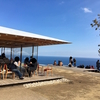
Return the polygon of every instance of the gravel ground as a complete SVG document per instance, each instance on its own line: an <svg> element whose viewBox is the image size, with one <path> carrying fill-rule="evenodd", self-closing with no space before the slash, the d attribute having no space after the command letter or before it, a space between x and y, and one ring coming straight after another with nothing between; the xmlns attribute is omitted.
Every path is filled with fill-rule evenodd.
<svg viewBox="0 0 100 100"><path fill-rule="evenodd" d="M65 77L67 79L72 81L70 82L64 82L56 84L51 84L45 85L34 87L26 88L23 86L14 86L10 87L0 88L0 100L31 100L92 100L100 100L100 73L88 72L83 72L82 70L75 68L70 68L58 67L54 67L53 69L53 73L56 75L60 75Z"/></svg>

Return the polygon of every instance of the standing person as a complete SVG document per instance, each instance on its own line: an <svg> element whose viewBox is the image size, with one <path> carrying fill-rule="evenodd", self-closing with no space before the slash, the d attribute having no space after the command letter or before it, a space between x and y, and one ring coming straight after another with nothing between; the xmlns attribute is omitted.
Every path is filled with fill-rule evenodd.
<svg viewBox="0 0 100 100"><path fill-rule="evenodd" d="M75 58L73 59L74 67L76 66L76 59Z"/></svg>
<svg viewBox="0 0 100 100"><path fill-rule="evenodd" d="M70 64L72 61L72 56L70 56L69 61Z"/></svg>
<svg viewBox="0 0 100 100"><path fill-rule="evenodd" d="M99 60L97 60L96 65L98 71L99 69Z"/></svg>
<svg viewBox="0 0 100 100"><path fill-rule="evenodd" d="M68 66L71 67L72 67L72 56L69 57L69 62Z"/></svg>
<svg viewBox="0 0 100 100"><path fill-rule="evenodd" d="M69 61L69 65L70 63L72 68L73 61L72 56L70 56Z"/></svg>

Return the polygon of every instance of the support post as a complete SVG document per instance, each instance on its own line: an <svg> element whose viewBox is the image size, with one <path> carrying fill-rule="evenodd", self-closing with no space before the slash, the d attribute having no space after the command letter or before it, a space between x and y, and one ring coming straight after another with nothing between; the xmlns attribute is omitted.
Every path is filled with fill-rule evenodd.
<svg viewBox="0 0 100 100"><path fill-rule="evenodd" d="M1 55L2 53L2 47L1 49Z"/></svg>
<svg viewBox="0 0 100 100"><path fill-rule="evenodd" d="M38 60L38 44L37 46L37 62Z"/></svg>
<svg viewBox="0 0 100 100"><path fill-rule="evenodd" d="M3 46L1 49L1 56L3 52Z"/></svg>
<svg viewBox="0 0 100 100"><path fill-rule="evenodd" d="M34 55L34 46L32 46L32 59Z"/></svg>
<svg viewBox="0 0 100 100"><path fill-rule="evenodd" d="M20 66L20 70L21 72L21 68L22 58L22 44L21 46L20 57L20 63L21 61Z"/></svg>
<svg viewBox="0 0 100 100"><path fill-rule="evenodd" d="M4 48L4 54L5 52L5 46Z"/></svg>
<svg viewBox="0 0 100 100"><path fill-rule="evenodd" d="M12 58L12 46L11 48L11 60Z"/></svg>

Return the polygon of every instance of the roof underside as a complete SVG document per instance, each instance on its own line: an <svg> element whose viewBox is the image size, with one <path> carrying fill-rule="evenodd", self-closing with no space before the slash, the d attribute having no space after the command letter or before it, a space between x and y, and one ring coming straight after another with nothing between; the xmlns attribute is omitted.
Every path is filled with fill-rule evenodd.
<svg viewBox="0 0 100 100"><path fill-rule="evenodd" d="M0 25L0 47L13 47L11 48L15 47L19 47L24 46L22 47L37 46L43 46L48 45L63 44L70 44L70 42L57 39L44 36L31 33L27 32L25 32L21 31L8 28L2 27Z"/></svg>

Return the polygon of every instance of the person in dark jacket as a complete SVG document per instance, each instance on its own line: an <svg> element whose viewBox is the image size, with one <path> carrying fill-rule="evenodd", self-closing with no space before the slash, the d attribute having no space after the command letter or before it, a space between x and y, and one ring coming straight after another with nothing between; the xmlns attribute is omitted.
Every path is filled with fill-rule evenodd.
<svg viewBox="0 0 100 100"><path fill-rule="evenodd" d="M37 60L35 58L31 58L30 60L30 64L28 66L28 70L27 70L30 78L32 76L32 72L34 72L37 68Z"/></svg>
<svg viewBox="0 0 100 100"><path fill-rule="evenodd" d="M30 64L29 58L27 56L24 61L25 74L27 75L28 72L28 68Z"/></svg>
<svg viewBox="0 0 100 100"><path fill-rule="evenodd" d="M99 60L97 60L96 65L98 71L99 69Z"/></svg>
<svg viewBox="0 0 100 100"><path fill-rule="evenodd" d="M75 58L73 59L74 67L76 66L76 59Z"/></svg>
<svg viewBox="0 0 100 100"><path fill-rule="evenodd" d="M19 78L20 79L24 79L22 74L18 69L20 65L20 62L19 57L15 57L15 59L13 63L9 66L9 69L13 71L11 72L14 72Z"/></svg>
<svg viewBox="0 0 100 100"><path fill-rule="evenodd" d="M73 56L70 56L69 61L69 62L68 66L71 67L72 67L73 62L72 57Z"/></svg>
<svg viewBox="0 0 100 100"><path fill-rule="evenodd" d="M4 67L4 64L7 64L8 67L10 63L10 61L7 57L6 59L5 53L2 53L0 60L1 60L0 63L2 63L2 67Z"/></svg>
<svg viewBox="0 0 100 100"><path fill-rule="evenodd" d="M26 57L24 61L24 64L29 65L30 62L28 57Z"/></svg>

